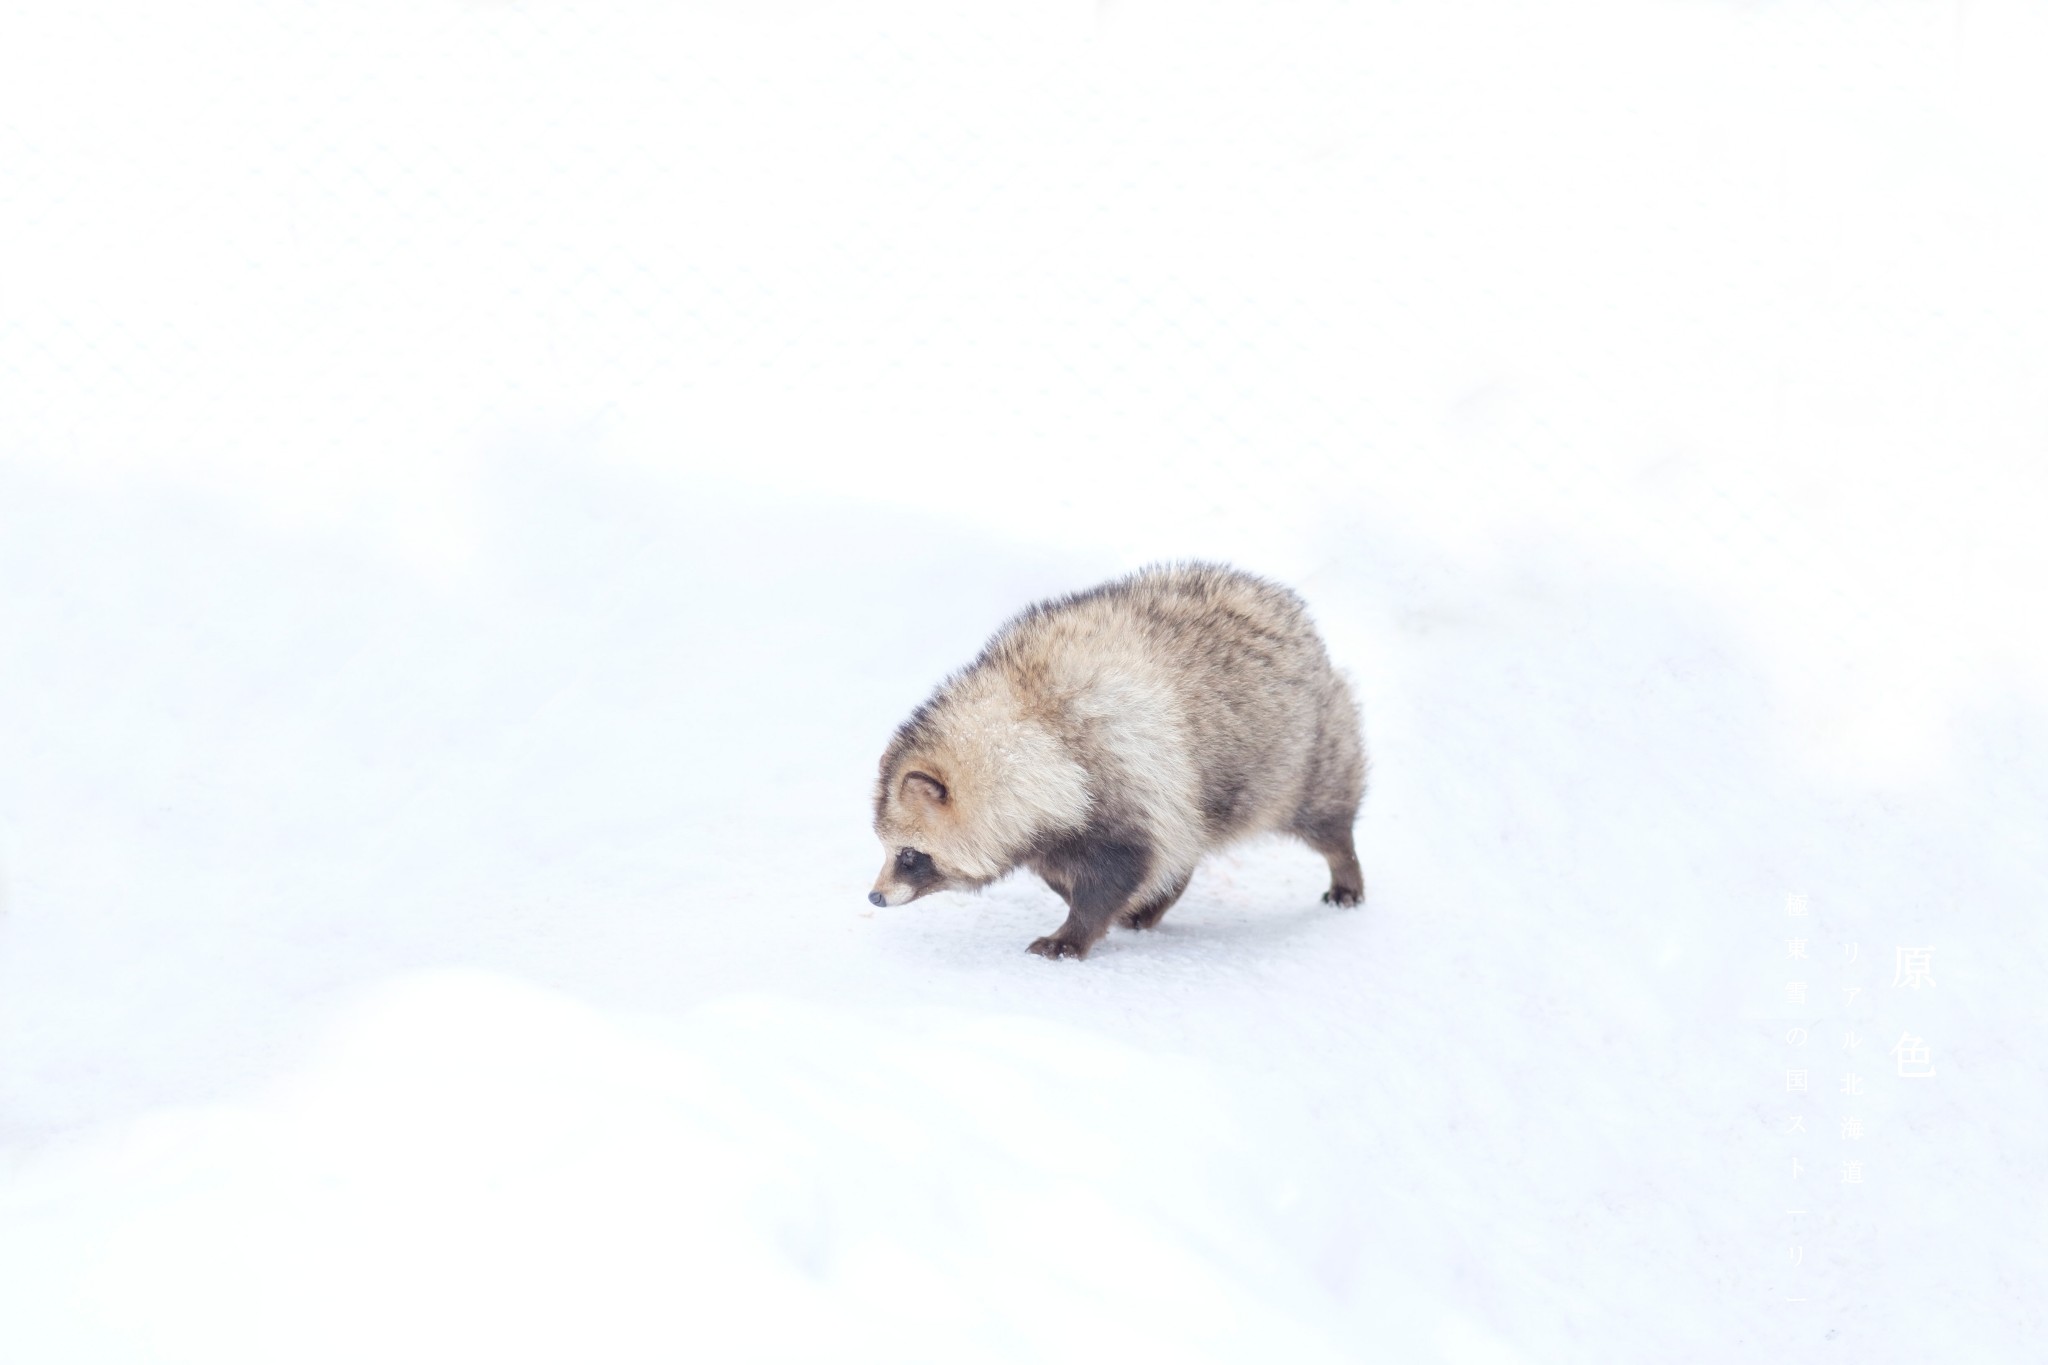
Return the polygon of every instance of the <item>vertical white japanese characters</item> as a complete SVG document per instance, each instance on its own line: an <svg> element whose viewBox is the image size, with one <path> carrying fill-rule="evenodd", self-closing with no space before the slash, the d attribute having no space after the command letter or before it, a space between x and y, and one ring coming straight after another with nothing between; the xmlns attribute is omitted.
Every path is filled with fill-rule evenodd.
<svg viewBox="0 0 2048 1365"><path fill-rule="evenodd" d="M1782 1127L1789 1149L1781 1154L1790 1192L1783 1205L1787 1220L1783 1249L1790 1269L1777 1296L1788 1302L1807 1302L1810 1296L1804 1273L1816 1263L1810 1238L1819 1228L1851 1226L1859 1210L1861 1188L1874 1174L1864 1155L1872 1104L1882 1113L1890 1096L1883 1072L1867 1073L1873 1062L1864 1051L1874 1032L1880 1044L1897 1028L1897 1040L1885 1051L1897 1079L1924 1080L1937 1075L1933 1045L1912 1030L1910 1014L1900 1027L1883 996L1902 1002L1912 998L1899 993L1935 989L1934 946L1895 944L1891 990L1870 991L1862 941L1829 933L1834 923L1817 924L1807 894L1793 893L1784 897L1783 970L1773 980L1783 1024ZM1817 1038L1840 1037L1841 1058L1835 1065L1811 1051Z"/></svg>
<svg viewBox="0 0 2048 1365"><path fill-rule="evenodd" d="M1931 946L1908 947L1901 945L1895 947L1895 966L1894 987L1917 991L1936 985L1932 975L1932 960L1935 949ZM1900 1077L1915 1079L1932 1078L1935 1074L1930 1048L1921 1037L1904 1031L1890 1052L1896 1059L1897 1073Z"/></svg>

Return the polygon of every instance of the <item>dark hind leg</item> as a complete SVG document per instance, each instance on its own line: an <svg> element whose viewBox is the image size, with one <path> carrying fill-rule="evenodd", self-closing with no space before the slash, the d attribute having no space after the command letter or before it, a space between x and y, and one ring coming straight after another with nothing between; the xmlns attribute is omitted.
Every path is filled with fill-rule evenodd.
<svg viewBox="0 0 2048 1365"><path fill-rule="evenodd" d="M1324 713L1318 727L1301 804L1289 826L1289 830L1326 858L1331 872L1331 885L1322 900L1340 906L1361 904L1365 888L1352 834L1365 788L1366 762L1356 714L1347 689L1338 680L1324 699Z"/></svg>
<svg viewBox="0 0 2048 1365"><path fill-rule="evenodd" d="M1364 882L1354 843L1351 815L1329 817L1306 825L1298 820L1291 831L1327 859L1333 883L1322 898L1324 902L1341 906L1357 905L1364 900Z"/></svg>
<svg viewBox="0 0 2048 1365"><path fill-rule="evenodd" d="M1191 872L1182 876L1164 892L1148 901L1125 912L1122 921L1127 927L1140 930L1153 929L1178 900L1187 888L1192 876Z"/></svg>

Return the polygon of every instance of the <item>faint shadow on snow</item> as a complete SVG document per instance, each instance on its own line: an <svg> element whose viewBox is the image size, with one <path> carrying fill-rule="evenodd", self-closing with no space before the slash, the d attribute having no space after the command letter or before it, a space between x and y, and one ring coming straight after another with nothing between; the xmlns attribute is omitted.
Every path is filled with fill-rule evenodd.
<svg viewBox="0 0 2048 1365"><path fill-rule="evenodd" d="M1224 967L1236 959L1246 968L1291 957L1294 951L1313 952L1318 943L1349 931L1346 923L1362 918L1357 911L1324 905L1319 899L1328 882L1325 863L1303 846L1272 837L1235 847L1208 859L1169 916L1153 931L1113 928L1075 969L1083 971L1127 958L1155 961L1168 971L1175 962L1198 959L1207 967ZM1021 871L981 893L947 893L905 909L880 914L885 932L956 967L1004 965L1032 939L1056 926L1068 913L1064 902L1032 874Z"/></svg>

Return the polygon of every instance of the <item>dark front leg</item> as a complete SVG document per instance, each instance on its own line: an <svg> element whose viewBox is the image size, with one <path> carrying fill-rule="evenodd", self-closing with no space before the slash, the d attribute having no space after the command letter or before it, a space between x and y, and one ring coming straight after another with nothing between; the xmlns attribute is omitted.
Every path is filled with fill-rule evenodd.
<svg viewBox="0 0 2048 1365"><path fill-rule="evenodd" d="M1051 958L1083 957L1126 907L1150 871L1150 845L1135 837L1085 831L1056 841L1033 860L1033 868L1069 902L1069 914L1065 922L1051 934L1031 942L1029 951Z"/></svg>

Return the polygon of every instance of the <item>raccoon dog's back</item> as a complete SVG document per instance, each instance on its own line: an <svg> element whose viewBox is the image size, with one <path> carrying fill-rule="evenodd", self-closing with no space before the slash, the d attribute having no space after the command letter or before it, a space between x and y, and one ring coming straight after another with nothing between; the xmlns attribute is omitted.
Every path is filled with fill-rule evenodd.
<svg viewBox="0 0 2048 1365"><path fill-rule="evenodd" d="M877 828L897 867L908 853L932 865L885 871L872 898L893 905L943 885L980 885L1019 864L1036 869L1071 905L1070 922L1032 947L1051 956L1082 955L1112 920L1149 928L1172 906L1203 853L1240 837L1276 830L1294 833L1330 860L1333 902L1352 904L1363 894L1351 834L1364 785L1365 762L1355 706L1296 595L1286 589L1227 567L1197 564L1156 568L1030 608L1002 628L973 663L949 681L900 728L884 756L877 796Z"/></svg>

